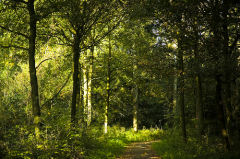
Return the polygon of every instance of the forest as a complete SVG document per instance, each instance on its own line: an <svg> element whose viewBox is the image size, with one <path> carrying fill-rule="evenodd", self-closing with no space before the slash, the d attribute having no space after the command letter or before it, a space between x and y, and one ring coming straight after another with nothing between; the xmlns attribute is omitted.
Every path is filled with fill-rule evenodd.
<svg viewBox="0 0 240 159"><path fill-rule="evenodd" d="M132 157L124 157L128 145L147 142L154 152L160 159L240 159L240 133L240 2L236 0L0 0L0 159L113 159L118 158L127 159ZM145 159L150 157L135 157L137 159Z"/></svg>

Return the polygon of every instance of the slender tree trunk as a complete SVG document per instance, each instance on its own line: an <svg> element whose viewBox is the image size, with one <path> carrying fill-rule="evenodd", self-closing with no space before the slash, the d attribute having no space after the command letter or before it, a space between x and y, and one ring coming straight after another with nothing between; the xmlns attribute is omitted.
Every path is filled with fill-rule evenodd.
<svg viewBox="0 0 240 159"><path fill-rule="evenodd" d="M108 62L107 66L108 64L107 69L107 88L106 86L107 93L106 104L104 114L104 133L106 134L108 131L108 110L110 106L110 92L111 94L110 89L111 73L111 64L112 54L111 41L111 37L109 34L109 47L108 58L107 62Z"/></svg>
<svg viewBox="0 0 240 159"><path fill-rule="evenodd" d="M219 1L215 1L215 6L216 6L213 13L213 19L212 28L214 36L214 44L213 51L217 53L218 57L217 61L225 66L226 66L226 59L228 52L228 33L226 23L227 14L225 8L223 13L221 13L219 6ZM218 120L221 124L220 132L223 138L225 145L226 150L230 150L230 143L229 136L227 128L227 117L226 113L227 101L228 96L229 96L226 83L227 83L228 79L226 70L230 67L228 65L227 68L218 68L217 66L218 72L216 78L217 85L216 86L216 99L218 111ZM225 96L225 91L227 91L226 94ZM222 17L219 16L222 14ZM223 57L223 61L222 59L221 57ZM226 30L226 33L222 33L225 32ZM223 89L225 88L226 90Z"/></svg>
<svg viewBox="0 0 240 159"><path fill-rule="evenodd" d="M79 29L78 31L77 29L76 34L74 37L73 51L73 61L74 65L73 76L73 90L72 97L71 114L71 121L73 125L76 123L76 112L77 104L79 104L79 101L76 100L79 99L80 94L79 81L79 67L80 49L80 40Z"/></svg>
<svg viewBox="0 0 240 159"><path fill-rule="evenodd" d="M29 47L29 52L28 50L29 58L29 71L30 75L31 91L32 109L34 118L35 132L36 138L39 139L40 137L40 114L41 116L39 100L38 83L36 72L35 63L35 55L36 37L36 25L37 21L36 20L36 16L34 6L34 0L29 0L28 3L28 9L30 17L29 25L30 25Z"/></svg>
<svg viewBox="0 0 240 159"><path fill-rule="evenodd" d="M89 67L88 76L88 93L87 91L88 95L88 101L87 104L88 102L87 110L88 108L87 117L87 125L90 126L92 118L92 101L91 97L92 89L92 79L93 67L93 63L94 49L94 45L91 49L90 65Z"/></svg>
<svg viewBox="0 0 240 159"><path fill-rule="evenodd" d="M169 113L169 120L168 124L169 128L172 128L173 127L175 123L175 119L174 118L177 113L175 112L177 112L176 108L177 94L177 79L176 75L174 75L172 80L171 81L171 90L169 92L171 95L170 100L169 104L170 102ZM176 74L176 69L175 72Z"/></svg>
<svg viewBox="0 0 240 159"><path fill-rule="evenodd" d="M227 17L229 8L228 1L224 0L223 1L223 24L223 45L224 63L224 97L222 98L224 106L226 110L226 122L227 134L230 138L229 134L230 136L232 129L231 131L232 114L231 95L231 80L232 76L231 71L232 73L231 65L232 67L231 58L231 53L229 50L229 45L228 47L229 41L228 28L228 24ZM229 150L231 145L229 145L228 150Z"/></svg>
<svg viewBox="0 0 240 159"><path fill-rule="evenodd" d="M106 134L108 131L108 111L110 104L110 71L109 73L108 71L107 83L107 87L106 90L107 88L107 93L106 104L104 114L104 133ZM107 70L109 71L109 69Z"/></svg>
<svg viewBox="0 0 240 159"><path fill-rule="evenodd" d="M134 132L137 132L138 130L138 87L136 83L133 89L133 128Z"/></svg>
<svg viewBox="0 0 240 159"><path fill-rule="evenodd" d="M196 94L197 92L196 105L196 116L198 123L199 134L202 135L204 134L203 129L204 131L203 127L204 129L203 113L203 107L202 92L202 83L201 76L198 74L196 77L196 87L197 85L196 89L197 87Z"/></svg>
<svg viewBox="0 0 240 159"><path fill-rule="evenodd" d="M80 122L81 124L79 125L83 126L84 118L84 112L83 97L83 88L82 90L83 84L83 80L82 65L80 61L79 63L79 68L80 66L79 71L79 106Z"/></svg>
<svg viewBox="0 0 240 159"><path fill-rule="evenodd" d="M187 142L186 126L185 119L185 113L184 96L184 73L183 58L182 41L182 39L180 39L178 43L178 47L177 64L178 77L177 82L178 80L177 86L178 100L177 104L179 104L180 112L180 120L182 132L184 142Z"/></svg>
<svg viewBox="0 0 240 159"><path fill-rule="evenodd" d="M83 69L83 108L84 106L83 111L84 117L83 117L84 119L84 123L86 127L87 125L87 118L88 108L87 110L88 102L88 82L87 67L85 62L85 65ZM86 62L86 59L85 60Z"/></svg>
<svg viewBox="0 0 240 159"><path fill-rule="evenodd" d="M194 52L196 64L196 95L196 116L199 133L200 136L203 135L204 126L203 115L203 104L202 87L202 82L200 66L199 58L198 43L198 34L195 30L196 34L196 39L194 48Z"/></svg>
<svg viewBox="0 0 240 159"><path fill-rule="evenodd" d="M173 110L175 115L176 115L180 114L177 112L179 112L177 106L177 94L178 96L177 90L177 86L178 80L177 82L178 76L178 71L176 66L175 70L175 73L173 79L174 77L173 84L173 93L174 91L173 96ZM174 58L175 64L177 67L177 57L175 55Z"/></svg>
<svg viewBox="0 0 240 159"><path fill-rule="evenodd" d="M222 82L219 75L217 75L216 78L217 85L216 86L216 100L218 108L218 116L219 122L220 122L222 126L221 127L221 134L225 142L225 146L228 151L230 148L230 144L229 137L227 131L226 121L225 114L224 106L222 102L222 93L221 95L222 89Z"/></svg>
<svg viewBox="0 0 240 159"><path fill-rule="evenodd" d="M132 76L133 80L133 83L134 85L132 89L133 103L133 128L134 132L137 132L138 130L138 92L137 77L136 78L137 73L136 73L138 68L137 67L137 60L135 55L133 55L133 78Z"/></svg>

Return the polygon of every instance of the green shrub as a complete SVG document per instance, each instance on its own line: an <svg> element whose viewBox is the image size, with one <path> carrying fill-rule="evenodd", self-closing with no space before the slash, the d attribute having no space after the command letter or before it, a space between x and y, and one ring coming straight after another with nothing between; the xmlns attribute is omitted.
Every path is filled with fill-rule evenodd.
<svg viewBox="0 0 240 159"><path fill-rule="evenodd" d="M204 142L205 140L204 139L200 140L195 137L190 135L188 138L188 142L186 143L183 142L182 137L179 132L179 131L175 130L173 131L166 131L162 134L161 139L159 142L153 143L152 148L164 159L239 159L240 155L238 151L229 152L225 152L223 146L220 141L212 137L211 138L211 142Z"/></svg>

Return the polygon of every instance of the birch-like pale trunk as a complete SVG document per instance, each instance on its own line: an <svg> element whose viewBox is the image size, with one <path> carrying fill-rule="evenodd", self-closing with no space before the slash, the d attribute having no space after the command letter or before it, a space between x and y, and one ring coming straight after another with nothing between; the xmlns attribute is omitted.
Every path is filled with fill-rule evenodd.
<svg viewBox="0 0 240 159"><path fill-rule="evenodd" d="M106 102L104 113L104 133L106 134L108 131L108 111L110 104L110 88L111 72L111 62L112 54L111 50L112 52L111 48L112 50L111 45L111 37L109 34L109 43L108 58L107 63L108 61L107 66L107 82L106 89L107 93Z"/></svg>

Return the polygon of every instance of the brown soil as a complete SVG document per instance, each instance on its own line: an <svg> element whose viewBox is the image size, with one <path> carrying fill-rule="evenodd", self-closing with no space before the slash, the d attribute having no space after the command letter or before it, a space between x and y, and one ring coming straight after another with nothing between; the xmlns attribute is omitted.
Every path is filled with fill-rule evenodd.
<svg viewBox="0 0 240 159"><path fill-rule="evenodd" d="M148 142L139 142L133 143L126 147L125 153L120 157L116 159L160 159L162 158L158 156L151 148L151 144L157 141L152 141Z"/></svg>

